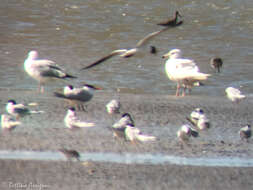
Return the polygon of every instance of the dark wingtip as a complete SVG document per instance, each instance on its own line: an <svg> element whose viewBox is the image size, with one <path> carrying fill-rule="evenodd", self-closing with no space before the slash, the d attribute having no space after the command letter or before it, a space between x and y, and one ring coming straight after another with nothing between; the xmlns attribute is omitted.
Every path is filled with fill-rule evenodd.
<svg viewBox="0 0 253 190"><path fill-rule="evenodd" d="M72 75L66 74L65 78L77 78L77 77Z"/></svg>
<svg viewBox="0 0 253 190"><path fill-rule="evenodd" d="M65 98L65 97L62 93L56 92L54 92L54 96L61 98Z"/></svg>

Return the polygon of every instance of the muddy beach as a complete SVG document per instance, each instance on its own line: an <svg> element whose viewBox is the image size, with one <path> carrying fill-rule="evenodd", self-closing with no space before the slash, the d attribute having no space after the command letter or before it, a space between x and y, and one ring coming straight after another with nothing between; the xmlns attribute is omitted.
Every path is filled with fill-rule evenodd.
<svg viewBox="0 0 253 190"><path fill-rule="evenodd" d="M251 109L252 101L250 97L235 105L224 97L213 97L192 95L182 98L177 98L171 95L161 95L126 93L114 93L100 92L96 93L92 101L86 105L87 112L78 111L78 115L84 120L97 123L95 127L78 130L70 130L65 127L63 121L68 106L66 102L53 96L53 92L49 90L43 95L30 90L24 91L1 89L1 103L4 104L10 98L22 103L37 102L39 105L30 109L46 111L42 114L31 115L21 119L22 125L9 133L1 132L0 149L5 150L56 151L63 147L77 150L81 152L145 153L200 158L236 157L245 159L252 158L252 139L248 143L241 141L238 132L241 126L252 122ZM97 162L34 161L30 160L8 160L1 160L2 179L5 183L0 185L6 188L6 183L12 182L17 183L29 182L49 185L48 189L64 189L86 187L90 189L134 189L138 188L145 189L214 189L228 188L245 189L250 189L251 185L249 178L253 171L252 167L216 167L182 166L167 164L156 165L148 164L125 164ZM128 112L133 116L137 127L145 133L155 135L159 139L153 142L134 144L113 138L110 128L113 122L120 118L120 114L111 116L106 113L105 105L113 98L119 99L122 105L121 113ZM187 123L186 118L195 107L202 107L211 121L211 128L207 131L200 132L200 137L190 140L189 145L182 148L176 137L176 132L182 124ZM3 105L0 113L5 113ZM16 172L23 172L18 176Z"/></svg>

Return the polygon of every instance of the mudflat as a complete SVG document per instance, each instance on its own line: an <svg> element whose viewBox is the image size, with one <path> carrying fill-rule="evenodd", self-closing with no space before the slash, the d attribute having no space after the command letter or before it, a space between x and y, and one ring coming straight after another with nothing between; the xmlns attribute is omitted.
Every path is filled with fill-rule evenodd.
<svg viewBox="0 0 253 190"><path fill-rule="evenodd" d="M0 99L2 104L1 113L5 113L4 103L13 98L18 102L24 103L37 102L39 106L31 106L30 110L44 110L44 114L34 114L21 119L22 125L9 133L1 132L0 145L1 150L57 151L62 147L76 150L82 152L111 152L120 153L124 152L160 154L189 157L216 158L223 157L252 158L252 140L245 142L240 139L238 132L241 127L252 122L252 99L248 98L238 104L231 103L226 97L195 96L177 97L170 95L160 95L146 94L97 92L91 102L87 103L86 112L80 111L76 112L81 120L97 123L95 127L76 130L71 130L66 128L63 121L68 105L65 101L54 97L52 91L44 94L39 94L34 91L25 91L0 89ZM216 167L184 166L165 164L160 165L142 164L126 164L86 162L41 161L22 160L1 160L1 188L6 189L16 183L27 184L27 183L47 185L47 189L78 189L82 188L93 189L97 188L102 189L200 189L249 189L253 186L250 177L253 172L252 168L238 167ZM113 137L110 127L114 122L120 118L121 114L111 116L106 112L105 105L113 98L119 99L122 105L121 113L127 112L132 115L138 128L144 133L153 135L159 138L154 142L133 144ZM197 107L201 107L206 113L211 122L211 128L207 131L200 131L200 137L191 139L187 146L181 146L176 137L176 133L182 124L187 123L186 117Z"/></svg>

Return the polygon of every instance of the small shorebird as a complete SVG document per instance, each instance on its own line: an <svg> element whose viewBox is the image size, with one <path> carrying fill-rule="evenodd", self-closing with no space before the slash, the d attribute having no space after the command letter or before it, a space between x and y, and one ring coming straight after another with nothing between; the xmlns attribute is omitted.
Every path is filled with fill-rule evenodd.
<svg viewBox="0 0 253 190"><path fill-rule="evenodd" d="M241 140L246 139L247 142L248 140L251 136L251 125L246 125L246 126L240 129L239 132L240 138L243 139Z"/></svg>
<svg viewBox="0 0 253 190"><path fill-rule="evenodd" d="M28 54L28 56L24 63L24 68L28 75L33 78L39 82L38 90L42 93L44 92L44 87L45 83L46 83L54 79L55 79L76 78L78 78L77 77L70 75L66 73L54 62L50 60L42 59L38 59L38 52L36 51L30 51Z"/></svg>
<svg viewBox="0 0 253 190"><path fill-rule="evenodd" d="M68 149L62 148L58 150L69 160L71 160L73 158L77 160L78 161L80 161L80 156L79 152L78 152L75 150Z"/></svg>
<svg viewBox="0 0 253 190"><path fill-rule="evenodd" d="M2 114L1 117L1 126L3 130L7 130L10 131L16 128L16 126L20 125L22 123L18 121L17 121L11 117L12 116L6 114Z"/></svg>
<svg viewBox="0 0 253 190"><path fill-rule="evenodd" d="M93 67L101 63L114 56L119 55L119 56L124 58L128 58L136 54L142 46L144 46L147 42L148 41L152 38L161 33L169 29L167 28L165 28L163 29L149 34L139 41L136 45L136 47L129 49L118 49L113 51L108 55L104 57L103 57L95 62L81 69L82 70L88 69Z"/></svg>
<svg viewBox="0 0 253 190"><path fill-rule="evenodd" d="M181 50L177 49L172 49L172 50L167 53L168 54L163 55L163 58L169 58L166 62L165 67L166 73L169 79L177 82L177 85L176 96L179 96L181 85L184 87L183 90L182 96L185 96L185 92L187 88L191 88L193 87L195 82L206 80L211 75L199 72L199 68L193 60L185 59L181 58Z"/></svg>
<svg viewBox="0 0 253 190"><path fill-rule="evenodd" d="M225 89L226 94L228 99L232 101L232 102L236 102L237 103L241 100L245 98L246 96L242 94L240 90L232 87L229 87Z"/></svg>
<svg viewBox="0 0 253 190"><path fill-rule="evenodd" d="M125 135L125 139L128 141L135 142L136 140L140 142L155 141L156 139L156 137L155 136L145 135L141 133L140 129L135 127L131 125L127 125L124 131Z"/></svg>
<svg viewBox="0 0 253 190"><path fill-rule="evenodd" d="M120 102L118 100L114 99L112 100L108 103L106 105L106 109L109 114L113 114L120 113L120 111L119 111L121 106Z"/></svg>
<svg viewBox="0 0 253 190"><path fill-rule="evenodd" d="M8 100L8 103L6 105L6 109L7 113L9 113L11 115L16 117L16 119L21 118L19 117L23 117L27 115L38 113L44 113L44 111L34 111L28 110L30 109L23 104L17 104L16 101L11 99L12 100Z"/></svg>
<svg viewBox="0 0 253 190"><path fill-rule="evenodd" d="M71 129L84 128L88 127L92 127L95 126L95 123L84 122L79 120L77 117L75 110L75 109L76 108L72 107L70 108L69 108L66 115L64 119L64 122L66 126L67 127Z"/></svg>
<svg viewBox="0 0 253 190"><path fill-rule="evenodd" d="M211 58L210 63L211 67L213 68L219 73L221 68L223 64L223 62L221 58L217 57L213 58Z"/></svg>
<svg viewBox="0 0 253 190"><path fill-rule="evenodd" d="M187 124L186 124L182 126L181 127L178 131L177 134L178 139L182 142L184 143L189 140L189 139L191 136L196 137L198 137L198 132L192 128Z"/></svg>
<svg viewBox="0 0 253 190"><path fill-rule="evenodd" d="M157 25L169 27L169 26L172 27L178 26L182 24L183 22L184 21L179 21L178 23L178 17L182 17L178 11L176 11L174 16L173 18L163 22L157 24Z"/></svg>
<svg viewBox="0 0 253 190"><path fill-rule="evenodd" d="M82 105L82 103L90 101L92 98L95 90L101 90L101 88L96 87L92 85L86 84L84 84L83 87L79 88L75 88L71 85L65 86L63 90L63 92L54 92L54 94L56 97L63 98L69 101L69 102L71 106L75 106L80 110L84 110L84 108Z"/></svg>

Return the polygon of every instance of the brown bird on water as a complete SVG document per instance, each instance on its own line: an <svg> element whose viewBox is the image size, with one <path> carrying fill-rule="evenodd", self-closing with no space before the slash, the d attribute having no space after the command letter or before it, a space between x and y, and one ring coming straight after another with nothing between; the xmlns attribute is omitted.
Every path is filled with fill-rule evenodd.
<svg viewBox="0 0 253 190"><path fill-rule="evenodd" d="M157 25L164 26L168 27L169 26L173 27L181 25L183 22L184 21L179 21L178 23L178 17L182 17L178 11L176 11L174 17L173 18L163 22L157 24Z"/></svg>
<svg viewBox="0 0 253 190"><path fill-rule="evenodd" d="M217 57L216 58L212 58L210 61L210 63L211 67L215 69L215 71L216 69L219 74L221 68L223 64L223 62L221 58Z"/></svg>
<svg viewBox="0 0 253 190"><path fill-rule="evenodd" d="M108 55L104 57L103 57L95 62L81 69L82 70L88 69L93 67L101 63L114 56L119 55L120 57L127 58L132 56L136 54L142 46L144 46L147 42L149 40L159 34L167 30L169 28L167 27L163 29L149 34L139 41L138 42L134 48L128 49L118 49L113 51Z"/></svg>

